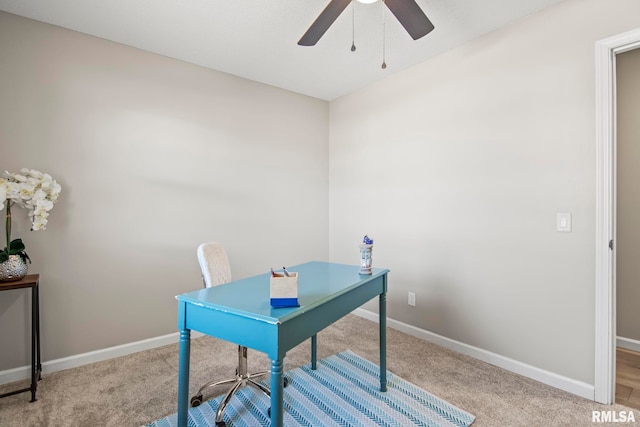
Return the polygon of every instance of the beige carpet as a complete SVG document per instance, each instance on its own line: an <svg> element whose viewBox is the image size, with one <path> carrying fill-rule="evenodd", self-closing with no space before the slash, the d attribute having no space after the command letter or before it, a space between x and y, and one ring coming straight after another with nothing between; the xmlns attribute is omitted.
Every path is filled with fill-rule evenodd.
<svg viewBox="0 0 640 427"><path fill-rule="evenodd" d="M389 328L388 339L387 366L389 370L429 392L476 416L473 427L542 426L632 426L640 423L592 423L592 410L629 411L626 407L618 405L606 406L595 403L454 352ZM29 392L0 399L0 427L27 426L115 426L138 426L176 412L178 348L176 344L76 368L45 375L39 385L37 402L29 403ZM378 363L377 323L350 314L318 335L318 357L322 358L349 349L374 363ZM207 337L192 339L190 388L193 394L202 383L214 378L225 378L233 374L237 360L237 346ZM286 370L308 363L310 345L308 341L290 351L285 360ZM269 369L269 360L261 353L249 352L249 370ZM0 394L25 384L29 381L0 386ZM640 421L640 411L635 411L635 418Z"/></svg>

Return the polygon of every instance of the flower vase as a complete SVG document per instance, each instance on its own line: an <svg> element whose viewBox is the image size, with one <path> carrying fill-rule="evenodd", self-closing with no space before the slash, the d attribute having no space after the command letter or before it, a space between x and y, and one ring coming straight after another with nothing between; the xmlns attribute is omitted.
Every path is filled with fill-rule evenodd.
<svg viewBox="0 0 640 427"><path fill-rule="evenodd" d="M9 259L1 263L0 264L0 282L4 282L20 280L26 276L28 270L28 266L26 262L21 255L9 255Z"/></svg>
<svg viewBox="0 0 640 427"><path fill-rule="evenodd" d="M373 244L362 244L359 246L361 255L360 268L359 274L368 274L366 275L372 274L372 255L371 257L372 252Z"/></svg>

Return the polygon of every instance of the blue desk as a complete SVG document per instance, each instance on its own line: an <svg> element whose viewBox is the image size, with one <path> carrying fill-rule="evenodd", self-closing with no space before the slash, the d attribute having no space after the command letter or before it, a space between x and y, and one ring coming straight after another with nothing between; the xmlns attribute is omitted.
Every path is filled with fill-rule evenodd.
<svg viewBox="0 0 640 427"><path fill-rule="evenodd" d="M178 401L178 426L187 427L190 350L190 331L193 330L266 353L271 361L270 387L271 391L271 425L281 427L283 423L283 361L287 352L307 339L311 337L311 357L312 369L316 367L317 333L374 297L379 295L380 375L380 390L386 392L386 311L387 269L374 268L372 275L359 275L359 266L319 262L311 262L287 268L299 273L298 290L299 307L289 308L274 308L270 307L269 284L269 273L239 280L223 285L178 295L178 327L180 331Z"/></svg>

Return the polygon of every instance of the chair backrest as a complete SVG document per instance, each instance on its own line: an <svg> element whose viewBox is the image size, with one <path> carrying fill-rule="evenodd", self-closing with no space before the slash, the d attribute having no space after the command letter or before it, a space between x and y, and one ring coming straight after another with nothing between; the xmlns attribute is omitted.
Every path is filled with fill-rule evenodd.
<svg viewBox="0 0 640 427"><path fill-rule="evenodd" d="M197 249L197 256L201 269L205 287L211 287L230 282L232 280L229 260L224 248L220 243L214 242L208 242L200 245Z"/></svg>

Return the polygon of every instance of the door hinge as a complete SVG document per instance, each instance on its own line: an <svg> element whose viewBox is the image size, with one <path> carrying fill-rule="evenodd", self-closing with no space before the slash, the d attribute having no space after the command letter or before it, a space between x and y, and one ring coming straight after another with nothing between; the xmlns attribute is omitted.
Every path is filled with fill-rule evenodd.
<svg viewBox="0 0 640 427"><path fill-rule="evenodd" d="M612 250L613 250L613 240L610 240L609 243L609 249Z"/></svg>

